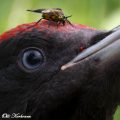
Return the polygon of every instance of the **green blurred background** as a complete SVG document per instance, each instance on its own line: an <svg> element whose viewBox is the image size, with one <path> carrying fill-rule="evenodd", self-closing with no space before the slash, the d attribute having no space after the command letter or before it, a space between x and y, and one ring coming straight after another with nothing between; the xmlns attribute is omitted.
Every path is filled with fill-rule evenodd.
<svg viewBox="0 0 120 120"><path fill-rule="evenodd" d="M120 0L0 0L0 33L1 33L20 24L36 21L41 18L39 14L35 14L25 11L28 9L48 8L62 8L66 16L67 15L72 15L72 16L69 20L75 23L77 23L86 24L86 25L100 29L108 29L108 30L119 25L120 23ZM120 120L120 108L119 108L116 113L114 117L114 120Z"/></svg>

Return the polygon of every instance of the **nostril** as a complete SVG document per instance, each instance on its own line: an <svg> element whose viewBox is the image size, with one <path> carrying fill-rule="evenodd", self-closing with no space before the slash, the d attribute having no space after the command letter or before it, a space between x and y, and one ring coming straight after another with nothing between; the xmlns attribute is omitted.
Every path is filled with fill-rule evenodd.
<svg viewBox="0 0 120 120"><path fill-rule="evenodd" d="M82 46L80 48L80 52L82 52L85 48L86 47Z"/></svg>
<svg viewBox="0 0 120 120"><path fill-rule="evenodd" d="M75 48L75 51L77 55L82 52L82 51L86 49L87 48L83 45L79 46L76 50Z"/></svg>

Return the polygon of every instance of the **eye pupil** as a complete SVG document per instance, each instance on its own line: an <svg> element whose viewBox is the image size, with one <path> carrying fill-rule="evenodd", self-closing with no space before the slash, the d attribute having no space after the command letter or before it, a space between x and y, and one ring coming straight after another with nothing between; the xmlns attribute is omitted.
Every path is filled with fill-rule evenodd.
<svg viewBox="0 0 120 120"><path fill-rule="evenodd" d="M30 52L26 57L27 64L28 62L31 66L39 64L41 61L42 63L41 58L42 56L37 52Z"/></svg>
<svg viewBox="0 0 120 120"><path fill-rule="evenodd" d="M41 66L44 61L44 57L42 52L40 52L42 51L36 48L29 48L27 49L26 49L23 51L21 56L20 57L20 61L22 62L20 62L23 67L28 70L35 70Z"/></svg>

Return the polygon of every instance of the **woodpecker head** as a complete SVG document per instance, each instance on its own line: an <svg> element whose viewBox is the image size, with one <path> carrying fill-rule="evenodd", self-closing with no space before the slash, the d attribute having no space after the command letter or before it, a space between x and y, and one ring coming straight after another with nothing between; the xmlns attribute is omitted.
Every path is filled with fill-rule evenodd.
<svg viewBox="0 0 120 120"><path fill-rule="evenodd" d="M59 25L58 27L51 21L49 26L47 20L43 20L36 25L33 23L21 25L11 30L4 33L0 37L0 109L0 114L5 113L15 113L28 114L32 116L36 120L63 119L67 120L71 120L71 118L84 117L77 113L81 112L82 113L89 111L89 112L96 109L98 110L98 114L94 116L99 116L99 112L108 110L113 113L113 108L115 109L118 104L120 99L119 94L120 96L120 73L119 66L120 68L119 60L120 50L117 48L120 48L120 41L118 37L116 40L106 45L102 44L102 47L96 51L91 50L91 46L98 44L107 37L117 31L102 31L91 28L83 25L79 25L75 24L72 26L66 23L65 26ZM66 68L66 64L76 57L78 56L74 63L72 60L72 66ZM85 51L90 49L92 54L84 54ZM81 60L79 56L81 54L87 56ZM89 116L90 118L93 114L91 112ZM64 65L66 69L61 69ZM88 116L85 115L87 119Z"/></svg>

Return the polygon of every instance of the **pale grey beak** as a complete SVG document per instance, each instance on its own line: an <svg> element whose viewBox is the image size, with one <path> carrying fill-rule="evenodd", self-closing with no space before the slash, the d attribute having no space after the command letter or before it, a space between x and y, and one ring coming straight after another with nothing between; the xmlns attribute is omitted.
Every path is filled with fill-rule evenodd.
<svg viewBox="0 0 120 120"><path fill-rule="evenodd" d="M93 57L100 56L102 60L103 59L109 60L109 58L112 59L114 57L120 56L120 30L118 30L112 33L108 36L96 44L92 46L85 50L72 60L68 63L62 66L61 69L62 70L64 70L75 65L79 62L83 61L85 59L89 59L87 58Z"/></svg>

